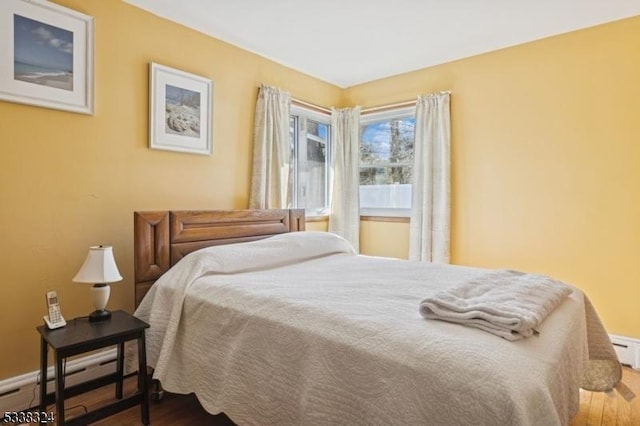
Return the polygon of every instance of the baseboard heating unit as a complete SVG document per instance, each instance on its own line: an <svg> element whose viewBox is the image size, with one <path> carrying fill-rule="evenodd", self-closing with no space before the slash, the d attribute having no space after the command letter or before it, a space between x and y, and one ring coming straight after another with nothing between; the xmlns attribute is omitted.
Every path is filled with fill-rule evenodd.
<svg viewBox="0 0 640 426"><path fill-rule="evenodd" d="M621 363L629 366L636 370L640 369L640 340L622 336L609 335Z"/></svg>
<svg viewBox="0 0 640 426"><path fill-rule="evenodd" d="M0 411L18 411L38 406L39 401L40 371L35 371L0 381ZM66 363L65 376L65 386L71 386L75 384L85 382L116 371L117 350L113 348L83 357L71 360ZM47 372L47 393L53 392L55 387L55 373L52 365Z"/></svg>

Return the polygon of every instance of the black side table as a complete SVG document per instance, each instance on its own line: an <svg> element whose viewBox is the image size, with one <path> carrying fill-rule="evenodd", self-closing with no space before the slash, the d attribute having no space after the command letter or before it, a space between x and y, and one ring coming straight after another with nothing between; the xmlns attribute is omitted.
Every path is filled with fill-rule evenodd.
<svg viewBox="0 0 640 426"><path fill-rule="evenodd" d="M145 339L145 330L150 325L121 310L112 312L111 319L99 322L92 322L81 318L68 321L65 327L52 330L43 325L36 328L41 336L41 363L40 410L44 412L47 404L56 401L57 425L82 425L90 423L137 405L141 406L142 424L150 425ZM71 356L117 344L116 372L66 388L64 382L63 359ZM115 397L117 401L90 412L65 420L64 409L65 399L111 383L116 383ZM138 389L133 395L123 398L124 342L137 339L138 353ZM46 388L47 378L47 359L49 345L53 349L55 361L55 393L47 394Z"/></svg>

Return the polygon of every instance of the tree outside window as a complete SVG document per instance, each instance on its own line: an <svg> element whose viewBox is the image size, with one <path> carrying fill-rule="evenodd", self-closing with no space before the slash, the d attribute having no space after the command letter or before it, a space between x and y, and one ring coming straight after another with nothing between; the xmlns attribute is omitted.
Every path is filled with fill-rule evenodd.
<svg viewBox="0 0 640 426"><path fill-rule="evenodd" d="M365 117L362 121L360 132L360 196L361 210L373 209L389 211L395 209L395 215L404 215L411 206L411 192L415 120L413 111L406 110L385 112L383 116Z"/></svg>

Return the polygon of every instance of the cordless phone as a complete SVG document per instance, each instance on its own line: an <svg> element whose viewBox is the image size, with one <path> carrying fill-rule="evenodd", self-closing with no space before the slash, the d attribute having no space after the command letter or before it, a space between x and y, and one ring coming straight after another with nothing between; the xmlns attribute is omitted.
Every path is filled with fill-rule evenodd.
<svg viewBox="0 0 640 426"><path fill-rule="evenodd" d="M43 318L46 324L49 329L54 329L62 327L66 325L66 322L61 313L57 295L56 291L51 291L46 293L46 298L48 310L48 315L45 315Z"/></svg>

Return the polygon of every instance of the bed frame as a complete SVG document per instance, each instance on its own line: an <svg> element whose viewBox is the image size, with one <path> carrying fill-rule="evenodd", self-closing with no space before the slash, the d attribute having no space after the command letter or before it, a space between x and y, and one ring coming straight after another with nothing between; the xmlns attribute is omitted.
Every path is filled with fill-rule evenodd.
<svg viewBox="0 0 640 426"><path fill-rule="evenodd" d="M220 210L198 211L134 211L134 265L135 287L135 306L137 307L154 282L188 253L205 247L256 240L283 233L305 230L305 217L303 209L275 209L271 210Z"/></svg>

